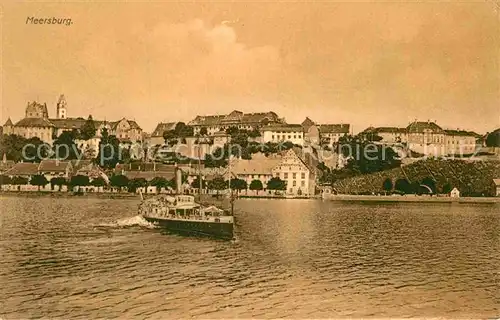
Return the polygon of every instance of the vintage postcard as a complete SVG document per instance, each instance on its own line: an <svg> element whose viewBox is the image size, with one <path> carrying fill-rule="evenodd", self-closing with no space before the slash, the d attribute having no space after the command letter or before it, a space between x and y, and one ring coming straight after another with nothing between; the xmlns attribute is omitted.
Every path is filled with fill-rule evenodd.
<svg viewBox="0 0 500 320"><path fill-rule="evenodd" d="M178 1L57 1L7 2L0 4L0 97L0 319L392 319L409 318L454 319L494 319L500 317L500 1Z"/></svg>

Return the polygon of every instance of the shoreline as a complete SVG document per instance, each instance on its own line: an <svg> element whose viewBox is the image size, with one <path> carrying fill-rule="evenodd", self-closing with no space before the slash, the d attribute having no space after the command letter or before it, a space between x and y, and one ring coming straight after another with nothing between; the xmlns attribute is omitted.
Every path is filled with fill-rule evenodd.
<svg viewBox="0 0 500 320"><path fill-rule="evenodd" d="M406 195L401 196L387 195L334 195L330 194L325 196L312 196L308 197L302 196L271 196L261 195L257 196L241 195L236 199L261 199L284 200L312 200L348 202L367 202L378 203L382 202L389 203L456 203L481 204L491 204L500 203L500 197L466 197L454 198L446 197ZM38 197L61 198L87 198L110 199L132 200L141 199L139 194L123 192L124 193L97 193L89 192L82 194L75 194L67 192L25 191L0 191L0 196L19 197ZM208 199L213 200L210 196ZM144 196L154 195L148 194Z"/></svg>
<svg viewBox="0 0 500 320"><path fill-rule="evenodd" d="M454 198L448 197L426 196L404 195L399 195L395 196L389 195L328 195L322 198L324 201L336 201L347 202L351 201L362 202L384 202L388 203L392 202L429 203L459 203L482 204L489 204L500 203L500 197L464 197Z"/></svg>
<svg viewBox="0 0 500 320"><path fill-rule="evenodd" d="M140 195L123 192L124 193L91 193L91 192L83 194L73 194L69 192L55 192L33 191L0 191L0 196L25 197L37 197L60 198L91 198L114 199L140 199Z"/></svg>

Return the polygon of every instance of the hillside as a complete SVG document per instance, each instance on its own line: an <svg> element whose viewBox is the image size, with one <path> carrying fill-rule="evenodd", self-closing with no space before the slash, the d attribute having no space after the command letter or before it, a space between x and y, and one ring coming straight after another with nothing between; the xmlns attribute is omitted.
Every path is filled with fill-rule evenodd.
<svg viewBox="0 0 500 320"><path fill-rule="evenodd" d="M485 195L494 195L493 178L500 178L500 161L476 161L427 159L419 161L409 165L394 169L345 179L334 182L333 187L338 193L345 194L367 194L383 192L383 183L387 178L391 178L394 185L400 179L406 179L409 183L413 183L417 182L421 184L423 180L431 178L435 182L437 191L441 192L446 185L458 188L464 196Z"/></svg>

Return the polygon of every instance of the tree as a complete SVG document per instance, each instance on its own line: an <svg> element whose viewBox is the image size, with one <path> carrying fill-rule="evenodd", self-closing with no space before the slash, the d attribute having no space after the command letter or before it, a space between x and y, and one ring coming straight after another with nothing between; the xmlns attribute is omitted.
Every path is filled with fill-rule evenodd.
<svg viewBox="0 0 500 320"><path fill-rule="evenodd" d="M397 153L390 147L373 143L365 140L363 136L347 136L341 136L337 144L339 153L345 158L351 159L347 163L346 168L349 169L352 175L361 174L366 174L395 168L400 166L401 162Z"/></svg>
<svg viewBox="0 0 500 320"><path fill-rule="evenodd" d="M242 179L237 178L235 179L231 179L230 182L231 189L237 190L239 192L242 190L246 190L248 186L246 181Z"/></svg>
<svg viewBox="0 0 500 320"><path fill-rule="evenodd" d="M191 186L194 189L199 189L200 187L200 182L199 177L197 177L192 181ZM201 184L202 184L201 188L204 189L206 188L206 181L203 179L201 179Z"/></svg>
<svg viewBox="0 0 500 320"><path fill-rule="evenodd" d="M40 161L49 157L50 146L37 137L33 137L26 140L23 154L23 160L29 162L34 162L39 163Z"/></svg>
<svg viewBox="0 0 500 320"><path fill-rule="evenodd" d="M255 128L249 132L248 131L248 136L251 138L256 138L261 136L261 134L258 128L257 127Z"/></svg>
<svg viewBox="0 0 500 320"><path fill-rule="evenodd" d="M98 177L94 179L93 178L91 182L90 180L90 185L94 186L95 187L103 187L107 184L103 177Z"/></svg>
<svg viewBox="0 0 500 320"><path fill-rule="evenodd" d="M97 156L96 155L94 148L93 148L89 145L87 145L83 151L83 158L88 160L93 159Z"/></svg>
<svg viewBox="0 0 500 320"><path fill-rule="evenodd" d="M121 154L120 141L113 135L109 135L107 128L103 128L101 132L101 138L99 143L99 147L98 154L96 160L97 164L102 167L110 169L115 167L117 163L119 163L121 159Z"/></svg>
<svg viewBox="0 0 500 320"><path fill-rule="evenodd" d="M187 125L183 122L178 122L175 127L174 131L177 137L184 139L187 137L191 137L194 135L194 131L193 127Z"/></svg>
<svg viewBox="0 0 500 320"><path fill-rule="evenodd" d="M92 138L96 135L96 130L94 122L91 115L89 115L81 130L81 138L85 140L88 140Z"/></svg>
<svg viewBox="0 0 500 320"><path fill-rule="evenodd" d="M221 177L215 177L214 179L209 181L208 184L208 188L212 190L217 190L217 195L219 190L224 190L227 188L227 184L225 180Z"/></svg>
<svg viewBox="0 0 500 320"><path fill-rule="evenodd" d="M70 178L70 186L73 187L77 186L78 187L83 186L87 186L90 184L89 177L85 175L77 175Z"/></svg>
<svg viewBox="0 0 500 320"><path fill-rule="evenodd" d="M286 190L287 185L286 181L282 180L278 177L272 177L267 183L267 189L270 190Z"/></svg>
<svg viewBox="0 0 500 320"><path fill-rule="evenodd" d="M394 189L401 192L402 193L407 194L412 193L411 185L407 179L398 179L396 181Z"/></svg>
<svg viewBox="0 0 500 320"><path fill-rule="evenodd" d="M64 131L53 143L53 150L55 154L56 159L67 160L71 160L80 159L81 152L77 146L74 140L76 139L77 133L76 131Z"/></svg>
<svg viewBox="0 0 500 320"><path fill-rule="evenodd" d="M391 192L393 188L393 183L391 178L386 178L383 183L383 188L386 193L386 194Z"/></svg>
<svg viewBox="0 0 500 320"><path fill-rule="evenodd" d="M125 175L114 175L110 178L110 182L111 186L119 188L119 191L121 191L123 187L124 187L128 186L129 180Z"/></svg>
<svg viewBox="0 0 500 320"><path fill-rule="evenodd" d="M43 159L48 158L50 149L50 146L37 137L33 137L28 139L18 135L11 134L9 135L4 135L0 136L0 156L3 157L4 153L7 159L17 162L21 161L28 162L39 162Z"/></svg>
<svg viewBox="0 0 500 320"><path fill-rule="evenodd" d="M442 193L445 194L449 194L452 190L452 185L451 187L450 183L446 183L443 187L442 189Z"/></svg>
<svg viewBox="0 0 500 320"><path fill-rule="evenodd" d="M433 178L429 177L427 177L422 180L421 185L424 185L428 187L431 191L430 192L427 188L423 188L425 189L425 193L435 194L436 192L436 184Z"/></svg>
<svg viewBox="0 0 500 320"><path fill-rule="evenodd" d="M24 185L28 184L28 178L20 176L14 176L11 180L11 184L14 185Z"/></svg>
<svg viewBox="0 0 500 320"><path fill-rule="evenodd" d="M411 184L411 193L419 195L423 194L422 193L421 187L419 182L417 181L413 181Z"/></svg>
<svg viewBox="0 0 500 320"><path fill-rule="evenodd" d="M149 183L150 186L152 186L156 187L157 191L159 191L163 188L167 188L170 184L168 180L162 177L154 177Z"/></svg>
<svg viewBox="0 0 500 320"><path fill-rule="evenodd" d="M205 157L204 162L206 167L226 167L228 164L228 154L229 154L228 150L225 145L224 148L218 147L214 150L212 154L206 154Z"/></svg>
<svg viewBox="0 0 500 320"><path fill-rule="evenodd" d="M31 177L30 182L31 186L32 185L38 186L38 190L40 191L40 187L48 184L48 181L44 175L42 175L38 174L40 175L35 175Z"/></svg>
<svg viewBox="0 0 500 320"><path fill-rule="evenodd" d="M55 185L59 186L59 190L61 190L62 186L63 185L67 183L66 179L63 177L52 177L50 181L51 186L53 189Z"/></svg>
<svg viewBox="0 0 500 320"><path fill-rule="evenodd" d="M168 130L163 133L163 137L165 141L166 144L170 147L172 147L178 143L178 140L176 134L174 130Z"/></svg>
<svg viewBox="0 0 500 320"><path fill-rule="evenodd" d="M485 142L487 147L500 147L500 129L498 129L488 134L487 133Z"/></svg>
<svg viewBox="0 0 500 320"><path fill-rule="evenodd" d="M17 162L24 160L22 152L24 146L26 142L25 138L21 136L13 134L8 135L2 135L0 142L0 147L2 158L5 153L7 159Z"/></svg>
<svg viewBox="0 0 500 320"><path fill-rule="evenodd" d="M206 127L202 127L202 129L201 127L199 133L201 136L205 136L208 135L208 132Z"/></svg>
<svg viewBox="0 0 500 320"><path fill-rule="evenodd" d="M147 186L147 182L145 178L135 178L131 180L130 180L128 184L128 191L134 193L135 193L138 188L142 188Z"/></svg>
<svg viewBox="0 0 500 320"><path fill-rule="evenodd" d="M9 176L1 175L0 176L0 185L10 185L11 183L11 178Z"/></svg>
<svg viewBox="0 0 500 320"><path fill-rule="evenodd" d="M263 190L263 185L261 181L259 180L252 180L250 184L249 189L252 190L257 191L257 195L260 190Z"/></svg>

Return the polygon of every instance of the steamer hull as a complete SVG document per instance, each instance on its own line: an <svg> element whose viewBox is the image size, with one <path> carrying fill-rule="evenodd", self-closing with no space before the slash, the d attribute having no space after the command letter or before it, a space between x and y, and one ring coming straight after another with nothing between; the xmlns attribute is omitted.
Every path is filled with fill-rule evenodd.
<svg viewBox="0 0 500 320"><path fill-rule="evenodd" d="M226 240L230 240L234 238L233 231L233 223L216 222L191 220L182 220L151 217L143 217L149 222L171 232L190 235L208 236Z"/></svg>

